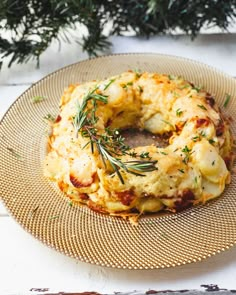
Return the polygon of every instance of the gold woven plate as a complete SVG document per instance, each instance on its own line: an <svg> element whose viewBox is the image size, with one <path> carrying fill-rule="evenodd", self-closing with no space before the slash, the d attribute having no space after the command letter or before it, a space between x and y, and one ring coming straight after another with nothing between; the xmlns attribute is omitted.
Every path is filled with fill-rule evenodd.
<svg viewBox="0 0 236 295"><path fill-rule="evenodd" d="M147 217L140 220L138 226L132 226L129 222L119 218L96 213L85 207L69 206L66 197L47 180L43 177L42 168L42 162L45 155L46 138L45 134L46 126L43 117L48 114L56 115L58 111L59 100L64 88L72 83L104 78L130 69L179 75L198 85L203 85L210 93L215 94L217 102L223 109L226 93L231 94L231 99L227 107L227 115L236 118L236 91L236 80L210 67L191 60L158 54L123 54L121 55L107 56L81 62L62 69L51 74L35 84L19 97L6 114L0 124L0 195L11 214L27 231L47 245L57 250L80 260L100 265L119 268L142 269L161 268L180 265L201 260L211 256L228 248L236 243L236 180L233 175L231 183L220 198L205 205L189 209L177 214ZM48 97L42 102L33 104L31 98L38 95ZM236 123L232 122L232 131L236 135Z"/></svg>

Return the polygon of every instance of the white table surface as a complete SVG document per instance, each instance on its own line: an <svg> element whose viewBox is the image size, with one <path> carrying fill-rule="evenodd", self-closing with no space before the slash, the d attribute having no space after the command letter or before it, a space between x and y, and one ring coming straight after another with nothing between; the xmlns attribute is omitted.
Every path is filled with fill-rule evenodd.
<svg viewBox="0 0 236 295"><path fill-rule="evenodd" d="M35 287L48 288L52 291L94 291L106 293L112 293L116 291L125 291L154 289L158 290L169 289L175 290L180 289L201 289L200 284L218 284L221 288L236 289L236 247L201 262L186 265L175 268L138 271L112 269L88 264L67 257L44 245L22 229L9 215L0 201L0 294L22 294ZM191 58L213 66L231 75L236 77L236 34L217 34L213 35L202 35L193 42L186 36L170 37L165 36L152 38L148 40L134 37L112 37L113 46L109 53L140 52L152 52L169 54ZM16 98L33 83L47 74L66 65L87 58L86 54L76 45L63 44L60 53L56 42L44 53L41 59L41 67L37 69L35 63L31 62L26 65L16 65L9 69L5 66L0 73L0 119Z"/></svg>

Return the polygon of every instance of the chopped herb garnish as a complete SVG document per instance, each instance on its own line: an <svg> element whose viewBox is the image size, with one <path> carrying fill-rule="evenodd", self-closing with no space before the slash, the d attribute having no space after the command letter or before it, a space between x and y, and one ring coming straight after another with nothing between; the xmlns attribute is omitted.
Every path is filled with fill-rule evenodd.
<svg viewBox="0 0 236 295"><path fill-rule="evenodd" d="M115 80L116 79L112 79L105 85L104 90L106 90Z"/></svg>
<svg viewBox="0 0 236 295"><path fill-rule="evenodd" d="M195 136L191 138L193 140L191 141L197 142L195 141L199 140L199 136Z"/></svg>
<svg viewBox="0 0 236 295"><path fill-rule="evenodd" d="M182 89L189 88L191 86L188 84L186 84L180 87L180 89Z"/></svg>
<svg viewBox="0 0 236 295"><path fill-rule="evenodd" d="M48 114L42 118L44 118L44 119L48 121L53 123L54 121L55 123L55 117L50 114Z"/></svg>
<svg viewBox="0 0 236 295"><path fill-rule="evenodd" d="M191 149L188 148L188 146L185 146L182 150L182 152L187 153L191 152Z"/></svg>
<svg viewBox="0 0 236 295"><path fill-rule="evenodd" d="M181 173L185 173L183 169L178 169Z"/></svg>
<svg viewBox="0 0 236 295"><path fill-rule="evenodd" d="M210 144L214 144L215 142L215 140L211 139L208 140Z"/></svg>
<svg viewBox="0 0 236 295"><path fill-rule="evenodd" d="M205 106L203 105L197 105L198 107L204 110L207 110Z"/></svg>
<svg viewBox="0 0 236 295"><path fill-rule="evenodd" d="M161 151L159 152L164 155L168 155L168 153Z"/></svg>
<svg viewBox="0 0 236 295"><path fill-rule="evenodd" d="M191 89L198 91L196 92L200 92L200 91L202 88L202 86L195 86Z"/></svg>
<svg viewBox="0 0 236 295"><path fill-rule="evenodd" d="M140 93L144 92L143 91L143 88L139 85L138 86Z"/></svg>
<svg viewBox="0 0 236 295"><path fill-rule="evenodd" d="M215 160L212 161L212 166L216 165L215 164Z"/></svg>
<svg viewBox="0 0 236 295"><path fill-rule="evenodd" d="M128 88L128 86L132 86L133 84L132 80L131 82L129 82L123 85L122 87L127 90Z"/></svg>
<svg viewBox="0 0 236 295"><path fill-rule="evenodd" d="M206 137L206 133L202 130L200 133L200 134L202 137Z"/></svg>
<svg viewBox="0 0 236 295"><path fill-rule="evenodd" d="M54 220L59 218L59 215L57 215L49 217L49 220Z"/></svg>
<svg viewBox="0 0 236 295"><path fill-rule="evenodd" d="M143 152L140 154L140 158L147 158L151 159L150 155L149 157L149 152Z"/></svg>
<svg viewBox="0 0 236 295"><path fill-rule="evenodd" d="M20 156L13 148L7 147L7 150L11 152L11 154L19 160L22 160L21 154Z"/></svg>
<svg viewBox="0 0 236 295"><path fill-rule="evenodd" d="M226 98L224 103L223 106L225 108L226 108L231 98L231 95L227 94L226 93Z"/></svg>
<svg viewBox="0 0 236 295"><path fill-rule="evenodd" d="M172 75L168 75L169 80L175 80L176 78L176 76Z"/></svg>
<svg viewBox="0 0 236 295"><path fill-rule="evenodd" d="M32 102L34 103L38 103L41 102L46 99L45 97L41 96L36 96L32 98Z"/></svg>
<svg viewBox="0 0 236 295"><path fill-rule="evenodd" d="M69 200L68 205L68 206L72 207L73 205L73 204L72 200Z"/></svg>
<svg viewBox="0 0 236 295"><path fill-rule="evenodd" d="M169 122L165 120L162 120L162 121L173 128L175 127Z"/></svg>
<svg viewBox="0 0 236 295"><path fill-rule="evenodd" d="M179 118L183 113L183 112L179 107L176 111L176 114Z"/></svg>
<svg viewBox="0 0 236 295"><path fill-rule="evenodd" d="M140 78L141 74L142 76L141 70L137 69L134 69L135 75L136 73L136 78Z"/></svg>
<svg viewBox="0 0 236 295"><path fill-rule="evenodd" d="M175 97L179 97L181 95L175 91L173 91L174 98Z"/></svg>
<svg viewBox="0 0 236 295"><path fill-rule="evenodd" d="M183 161L186 165L188 163L191 152L191 148L190 150L186 145L182 150L182 151L185 155L185 159L184 157Z"/></svg>

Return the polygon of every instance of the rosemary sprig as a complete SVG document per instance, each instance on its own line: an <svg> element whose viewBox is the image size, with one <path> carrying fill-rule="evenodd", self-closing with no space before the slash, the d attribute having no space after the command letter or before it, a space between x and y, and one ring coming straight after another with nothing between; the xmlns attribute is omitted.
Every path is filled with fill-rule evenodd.
<svg viewBox="0 0 236 295"><path fill-rule="evenodd" d="M124 184L124 180L121 173L120 172L120 168L124 170L129 173L133 174L137 176L146 176L142 173L146 172L150 172L156 170L155 163L156 165L157 161L141 161L135 160L137 161L131 161L123 162L118 158L113 155L118 153L114 153L114 151L107 149L106 145L105 145L100 141L101 142L96 142L97 148L100 154L105 167L106 167L106 159L110 163L112 167L118 176L122 184Z"/></svg>
<svg viewBox="0 0 236 295"><path fill-rule="evenodd" d="M123 162L120 158L123 155L131 155L130 149L131 148L124 143L124 138L120 134L118 129L111 130L110 128L106 128L103 134L99 133L95 126L98 120L96 114L97 106L97 102L99 101L105 104L107 103L107 96L97 93L98 87L97 85L95 88L90 91L85 95L81 104L77 103L77 112L73 119L73 123L77 138L79 133L80 133L82 137L88 138L88 141L84 147L84 148L89 145L91 146L91 152L94 153L95 148L96 148L100 156L105 168L107 168L107 162L109 162L114 171L119 178L122 184L124 184L124 180L121 173L120 168L127 172L139 176L146 176L142 173L153 171L157 169L156 165L157 161L145 160L139 160ZM91 101L93 108L88 110L88 102ZM144 154L142 153L138 157L143 158ZM149 158L149 155L144 155Z"/></svg>
<svg viewBox="0 0 236 295"><path fill-rule="evenodd" d="M76 138L78 136L78 132L87 124L87 125L91 125L91 122L93 125L97 122L98 118L94 116L96 111L97 105L97 101L100 101L106 104L107 102L107 96L96 93L97 89L98 91L98 86L95 86L92 90L87 93L83 99L81 106L78 101L77 108L77 112L74 118L73 119L73 123L75 130L76 134ZM87 106L87 105L90 100L92 100L93 107L92 111L86 110ZM88 114L91 113L91 118L92 119L88 120Z"/></svg>

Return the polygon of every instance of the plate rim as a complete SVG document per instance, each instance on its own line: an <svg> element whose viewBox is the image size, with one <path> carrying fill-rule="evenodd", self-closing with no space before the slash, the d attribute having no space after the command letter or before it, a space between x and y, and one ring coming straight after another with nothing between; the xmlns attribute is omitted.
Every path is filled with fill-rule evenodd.
<svg viewBox="0 0 236 295"><path fill-rule="evenodd" d="M160 53L146 52L130 52L126 53L120 53L104 55L90 58L78 61L59 68L56 70L51 72L35 82L32 83L26 90L21 93L7 109L0 120L0 129L10 111L19 100L26 94L36 86L44 81L57 74L71 67L85 63L91 61L99 59L116 57L123 56L150 56L150 55L159 57L170 58L176 59L180 61L186 61L197 64L201 66L201 65L215 71L216 73L224 76L232 81L236 84L236 80L234 77L215 67L193 59L187 58L180 56ZM140 267L117 266L113 264L101 264L100 262L92 261L83 256L78 254L77 256L62 250L48 241L44 241L38 234L34 234L33 231L23 224L21 220L11 212L4 199L4 196L0 195L0 199L7 211L10 217L14 219L22 228L34 238L36 238L42 244L68 257L84 262L94 265L103 266L114 269L139 270L154 269L158 269L174 267L199 262L214 256L219 253L224 252L232 247L236 245L236 239L231 243L220 249L205 256L200 257L197 259L187 260L179 264L170 264L163 267L161 266Z"/></svg>

